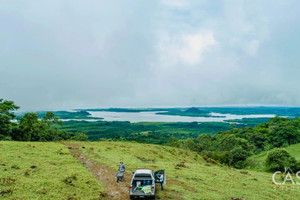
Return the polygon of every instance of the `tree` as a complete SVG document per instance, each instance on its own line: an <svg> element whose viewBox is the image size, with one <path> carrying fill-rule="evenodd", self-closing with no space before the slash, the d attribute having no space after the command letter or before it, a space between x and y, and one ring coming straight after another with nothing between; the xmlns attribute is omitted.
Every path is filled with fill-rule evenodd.
<svg viewBox="0 0 300 200"><path fill-rule="evenodd" d="M284 144L289 145L294 144L298 142L300 137L299 129L297 126L297 122L289 119L281 118L277 117L272 121L270 121L271 124L268 131L267 136L270 142L276 147L280 147L284 145Z"/></svg>
<svg viewBox="0 0 300 200"><path fill-rule="evenodd" d="M170 137L169 141L168 141L167 145L174 147L180 147L181 146L181 142L176 138L174 137Z"/></svg>
<svg viewBox="0 0 300 200"><path fill-rule="evenodd" d="M62 123L57 116L56 118L55 115L51 112L47 112L44 117L40 121L37 114L35 113L26 113L23 117L19 119L19 124L18 128L14 129L12 136L14 140L23 141L53 141L69 139L72 136L64 131L58 129L58 126L63 124Z"/></svg>
<svg viewBox="0 0 300 200"><path fill-rule="evenodd" d="M39 134L41 134L42 129L39 123L38 117L36 113L26 113L25 115L18 120L19 121L19 125L18 129L14 131L13 135L12 135L14 140L23 141L38 141L37 139Z"/></svg>
<svg viewBox="0 0 300 200"><path fill-rule="evenodd" d="M17 110L19 107L15 105L13 101L9 101L1 99L0 100L0 140L4 140L9 139L12 131L12 129L16 124L10 121L12 120L16 117L13 111Z"/></svg>
<svg viewBox="0 0 300 200"><path fill-rule="evenodd" d="M87 141L88 140L88 136L86 134L80 133L75 133L75 135L71 137L71 140L80 141Z"/></svg>
<svg viewBox="0 0 300 200"><path fill-rule="evenodd" d="M244 149L240 146L238 147L236 147L231 150L229 154L230 160L229 158L230 162L229 165L231 165L231 163L234 167L239 168L243 168L244 166L244 162L251 154L250 152Z"/></svg>
<svg viewBox="0 0 300 200"><path fill-rule="evenodd" d="M209 150L210 146L211 148L212 139L210 135L206 134L202 134L200 135L195 139L196 145L197 152L198 151Z"/></svg>
<svg viewBox="0 0 300 200"><path fill-rule="evenodd" d="M189 138L185 140L182 145L183 148L195 151L196 149L196 145L193 139Z"/></svg>
<svg viewBox="0 0 300 200"><path fill-rule="evenodd" d="M266 159L265 164L267 168L271 171L284 170L285 167L289 167L293 169L295 168L296 164L296 159L289 154L286 150L278 148L276 148L270 152L269 153Z"/></svg>

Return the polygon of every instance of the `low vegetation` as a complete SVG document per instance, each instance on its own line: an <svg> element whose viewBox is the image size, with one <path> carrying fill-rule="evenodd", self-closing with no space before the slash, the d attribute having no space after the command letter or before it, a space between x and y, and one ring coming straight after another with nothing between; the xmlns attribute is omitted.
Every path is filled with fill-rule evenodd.
<svg viewBox="0 0 300 200"><path fill-rule="evenodd" d="M63 144L49 142L45 143L37 142L24 142L2 141L0 144L0 150L1 154L0 159L0 199L21 199L25 200L40 199L67 199L71 200L82 199L105 199L104 187L95 179L93 175L88 172L83 165L73 158L68 149Z"/></svg>

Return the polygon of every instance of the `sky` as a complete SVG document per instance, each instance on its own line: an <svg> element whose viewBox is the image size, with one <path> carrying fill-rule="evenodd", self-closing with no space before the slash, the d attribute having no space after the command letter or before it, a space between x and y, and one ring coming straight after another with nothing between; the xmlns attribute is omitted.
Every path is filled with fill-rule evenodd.
<svg viewBox="0 0 300 200"><path fill-rule="evenodd" d="M18 1L0 0L0 98L11 100L25 111L70 109L78 108L127 107L223 106L275 105L280 106L300 106L300 61L300 11L300 0L184 0L117 0L104 1L100 0L53 0L49 1L33 0L22 0Z"/></svg>

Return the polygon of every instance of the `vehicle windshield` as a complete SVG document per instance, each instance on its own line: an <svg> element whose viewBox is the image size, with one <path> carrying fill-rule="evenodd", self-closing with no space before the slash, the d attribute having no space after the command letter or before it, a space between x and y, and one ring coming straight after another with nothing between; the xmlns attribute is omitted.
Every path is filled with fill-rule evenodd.
<svg viewBox="0 0 300 200"><path fill-rule="evenodd" d="M135 178L151 178L153 177L149 174L137 174L136 173Z"/></svg>

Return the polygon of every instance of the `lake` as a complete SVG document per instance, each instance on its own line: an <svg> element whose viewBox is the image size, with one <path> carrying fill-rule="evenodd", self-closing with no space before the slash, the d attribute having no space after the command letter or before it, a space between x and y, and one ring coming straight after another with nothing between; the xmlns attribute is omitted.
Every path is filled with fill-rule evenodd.
<svg viewBox="0 0 300 200"><path fill-rule="evenodd" d="M158 112L117 112L97 111L88 111L91 115L91 117L99 117L104 118L103 121L129 121L133 123L140 122L224 122L224 120L240 119L245 118L271 118L276 116L271 114L249 115L239 115L229 114L213 113L209 113L213 116L211 117L193 117L185 116L167 115L163 115L155 114ZM97 119L89 120L86 121L97 121Z"/></svg>

